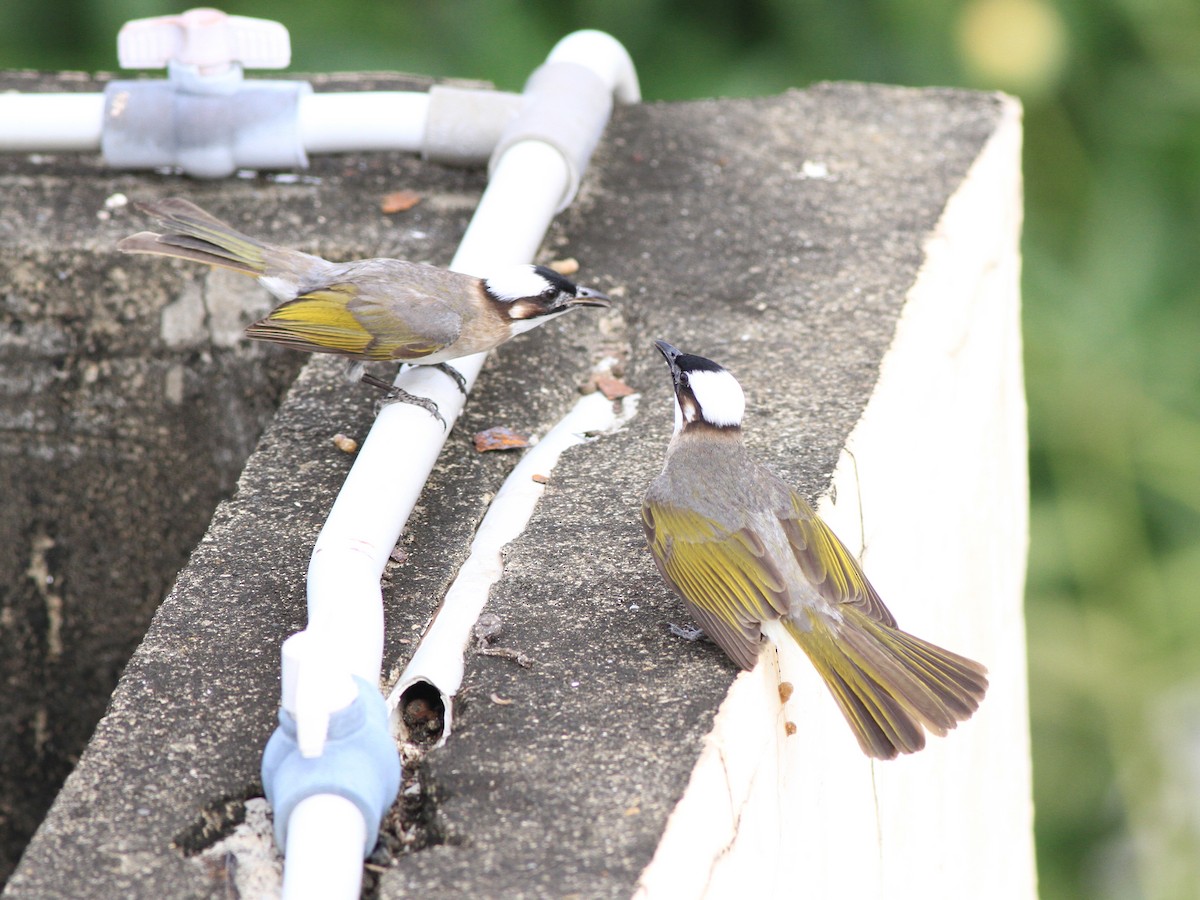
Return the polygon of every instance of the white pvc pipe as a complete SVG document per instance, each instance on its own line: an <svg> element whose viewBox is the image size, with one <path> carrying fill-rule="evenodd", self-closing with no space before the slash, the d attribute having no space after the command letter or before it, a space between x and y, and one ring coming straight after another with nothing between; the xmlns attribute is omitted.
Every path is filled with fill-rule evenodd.
<svg viewBox="0 0 1200 900"><path fill-rule="evenodd" d="M368 435L316 541L308 571L308 628L331 653L331 661L374 684L382 667L383 611L379 578L465 400L452 380L440 371L421 366L402 369L394 382L405 391L434 400L447 424L445 428L425 410L409 404L392 404L381 411ZM519 141L494 165L490 180L450 267L466 274L485 276L502 266L532 261L569 184L569 168L557 150L536 141ZM615 90L636 98L636 78L629 79L628 55L617 41L586 38L579 45L561 42L555 50L561 60L574 45L588 53L573 61L595 70ZM288 840L316 847L331 839L321 818L289 821ZM478 354L453 361L470 390L487 354ZM361 880L361 859L337 864L338 876L357 886ZM301 879L293 879L294 892L285 891L285 899L329 896L306 888ZM332 871L335 860L322 861ZM284 872L292 863L289 851Z"/></svg>
<svg viewBox="0 0 1200 900"><path fill-rule="evenodd" d="M382 409L366 438L317 539L308 570L308 633L316 633L345 670L370 682L377 680L382 663L384 621L380 585L382 571L466 398L449 377L434 369L418 366L401 370L394 383L411 394L432 398L446 422L446 429L424 409L410 404L396 403ZM534 258L567 181L567 169L559 153L541 143L520 142L501 161L483 195L450 267L458 271L481 276L502 266ZM470 390L487 355L478 354L452 361Z"/></svg>
<svg viewBox="0 0 1200 900"><path fill-rule="evenodd" d="M99 150L104 119L104 95L100 93L0 93L0 150L19 152L85 152Z"/></svg>
<svg viewBox="0 0 1200 900"><path fill-rule="evenodd" d="M420 151L424 144L430 96L425 92L365 91L312 93L301 95L299 105L300 142L308 153L368 152L373 151Z"/></svg>
<svg viewBox="0 0 1200 900"><path fill-rule="evenodd" d="M511 146L493 169L490 180L450 266L454 270L484 278L504 266L533 260L569 184L569 169L560 152L540 141L522 141Z"/></svg>
<svg viewBox="0 0 1200 900"><path fill-rule="evenodd" d="M429 100L425 92L317 92L301 96L299 107L301 142L307 153L389 150L420 151L424 146ZM105 101L103 93L46 93L0 93L0 150L16 152L88 152L100 149ZM548 61L572 61L589 67L610 85L618 102L633 103L640 99L638 80L630 57L622 45L606 33L586 29L564 37L549 54Z"/></svg>
<svg viewBox="0 0 1200 900"><path fill-rule="evenodd" d="M532 475L549 476L562 453L571 447L586 442L588 436L616 430L636 414L638 394L623 399L620 414L614 412L614 402L598 392L582 397L543 439L526 452L507 478L491 503L473 539L469 556L458 572L434 620L388 698L387 705L392 712L394 731L399 727L397 712L405 692L416 683L427 683L438 691L444 710L442 732L436 746L444 744L452 730L453 713L452 700L461 685L464 669L463 651L488 598L491 587L503 576L502 549L523 532L546 487Z"/></svg>
<svg viewBox="0 0 1200 900"><path fill-rule="evenodd" d="M449 432L428 411L409 404L397 403L386 406L376 418L315 543L307 574L308 633L320 635L320 641L341 668L371 683L377 682L382 662L384 622L379 578ZM406 391L431 398L450 427L459 413L465 399L448 375L424 366L404 371L397 381ZM454 362L470 387L480 368L481 355Z"/></svg>
<svg viewBox="0 0 1200 900"><path fill-rule="evenodd" d="M308 153L391 151L420 152L424 144L430 96L424 92L313 92L300 96L298 113L301 144ZM106 100L102 93L45 93L0 93L0 150L16 152L88 152L100 150Z"/></svg>
<svg viewBox="0 0 1200 900"><path fill-rule="evenodd" d="M355 804L341 796L323 794L310 797L298 803L290 816L285 859L282 893L283 898L311 897L326 900L356 900L360 897L363 848L366 838L365 823L361 812Z"/></svg>
<svg viewBox="0 0 1200 900"><path fill-rule="evenodd" d="M571 33L560 40L548 55L548 62L566 61L583 65L593 70L610 87L617 102L626 105L639 102L641 98L638 78L631 58L622 44L609 34L598 30L585 29Z"/></svg>
<svg viewBox="0 0 1200 900"><path fill-rule="evenodd" d="M383 624L380 576L465 399L451 379L437 370L419 366L401 370L394 383L411 394L432 398L447 424L445 428L425 410L410 404L396 403L382 409L366 438L317 539L308 570L308 631L317 633L346 670L373 683L382 666ZM528 141L515 144L497 166L450 266L455 271L482 276L505 265L533 259L568 181L567 168L558 152L546 145ZM452 361L470 390L487 355L478 354Z"/></svg>

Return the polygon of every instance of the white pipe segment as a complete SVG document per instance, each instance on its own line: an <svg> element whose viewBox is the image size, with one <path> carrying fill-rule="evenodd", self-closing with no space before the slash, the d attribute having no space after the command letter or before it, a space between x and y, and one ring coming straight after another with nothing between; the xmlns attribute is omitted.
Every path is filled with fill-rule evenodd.
<svg viewBox="0 0 1200 900"><path fill-rule="evenodd" d="M368 435L316 541L308 571L309 634L317 635L316 644L327 649L336 665L375 684L382 665L383 613L379 578L465 400L452 380L440 371L420 366L402 369L394 383L410 393L431 398L448 424L446 429L425 410L409 404L391 404L381 412ZM485 276L505 265L532 262L570 182L571 173L559 150L537 141L520 139L493 163L491 178L450 267L464 273ZM553 51L557 58L593 70L625 103L637 99L637 84L627 52L618 42L597 32L585 32L583 37L564 39ZM319 817L293 817L289 822L284 897L288 900L332 895L287 874L293 846L318 847L334 838L326 833L333 825ZM361 857L353 861L322 860L330 875L356 887L361 881ZM481 369L484 353L452 361L470 389ZM298 719L297 730L308 732ZM608 116L608 102L600 114ZM304 703L296 706L302 716Z"/></svg>
<svg viewBox="0 0 1200 900"><path fill-rule="evenodd" d="M590 68L610 88L616 101L624 105L636 103L641 101L639 81L631 58L622 44L609 34L596 30L580 30L567 35L558 42L548 55L547 62L572 62Z"/></svg>
<svg viewBox="0 0 1200 900"><path fill-rule="evenodd" d="M532 261L553 218L569 178L567 165L557 150L541 142L523 141L512 146L494 167L489 182L449 268L483 278L507 265ZM482 355L475 366L476 372L483 361Z"/></svg>
<svg viewBox="0 0 1200 900"><path fill-rule="evenodd" d="M400 727L398 712L405 691L420 683L431 685L438 693L443 706L443 727L437 746L444 744L452 732L453 698L460 688L464 672L463 654L493 585L503 576L502 549L524 531L546 487L531 476L539 474L548 478L562 453L571 447L585 442L589 436L613 431L624 425L637 412L638 394L622 399L619 412L614 412L615 403L597 391L580 399L543 439L528 450L503 483L476 532L469 555L452 584L439 611L386 701L396 730Z"/></svg>
<svg viewBox="0 0 1200 900"><path fill-rule="evenodd" d="M285 859L282 896L286 898L319 898L323 900L357 900L361 893L361 877L365 824L362 814L354 803L338 795L319 794L308 798L297 805L290 818Z"/></svg>
<svg viewBox="0 0 1200 900"><path fill-rule="evenodd" d="M307 579L309 623L305 632L320 636L320 644L344 670L373 683L377 681L382 662L384 620L379 578L466 399L448 375L426 366L403 368L393 383L409 393L433 399L447 423L445 428L423 408L401 402L382 409L362 446L313 548ZM506 154L483 195L450 267L454 270L481 276L502 266L533 259L552 218L568 174L559 153L541 144L523 141ZM470 391L487 355L477 354L452 361Z"/></svg>
<svg viewBox="0 0 1200 900"><path fill-rule="evenodd" d="M380 91L308 93L300 96L298 114L301 145L307 153L387 151L429 152L432 156L454 155L445 137L471 128L468 117L477 118L486 132L493 132L517 109L515 96L500 92L474 91L446 86L439 89L448 99L439 112L449 120L429 122L431 94L423 92ZM94 152L100 148L105 118L105 96L100 93L0 93L0 150L14 152ZM621 44L604 32L585 30L565 36L550 52L546 62L571 62L592 70L620 104L640 101L638 80L630 57ZM486 145L470 151L470 159L486 157ZM433 147L426 145L430 130L436 135Z"/></svg>
<svg viewBox="0 0 1200 900"><path fill-rule="evenodd" d="M366 91L306 93L299 97L297 117L301 144L307 153L393 151L424 152L431 96L427 92ZM94 152L100 150L105 119L105 95L101 93L0 93L0 152ZM456 123L442 123L442 131ZM484 152L477 161L487 158Z"/></svg>
<svg viewBox="0 0 1200 900"><path fill-rule="evenodd" d="M298 123L303 148L310 153L361 152L397 150L419 153L424 147L429 101L428 92L367 91L310 93L299 98ZM0 94L0 150L19 152L88 152L100 149L105 115L105 95L98 93L52 93Z"/></svg>
<svg viewBox="0 0 1200 900"><path fill-rule="evenodd" d="M100 148L104 117L105 99L103 93L0 93L0 150L14 152L94 152Z"/></svg>
<svg viewBox="0 0 1200 900"><path fill-rule="evenodd" d="M362 92L341 92L309 93L300 97L298 111L301 142L307 153L391 151L419 152L424 146L430 99L426 92L366 91Z"/></svg>

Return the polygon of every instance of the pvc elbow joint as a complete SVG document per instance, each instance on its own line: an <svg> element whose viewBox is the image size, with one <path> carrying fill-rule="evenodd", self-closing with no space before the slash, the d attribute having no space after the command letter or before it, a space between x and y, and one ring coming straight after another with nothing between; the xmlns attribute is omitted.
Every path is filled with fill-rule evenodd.
<svg viewBox="0 0 1200 900"><path fill-rule="evenodd" d="M556 149L566 164L568 182L556 211L561 212L569 206L578 190L581 178L610 118L615 99L625 103L637 102L639 91L635 75L627 53L615 39L601 32L586 30L570 34L558 44L546 62L533 72L524 87L522 108L501 136L489 161L489 170L493 174L500 159L509 148L522 141L539 141Z"/></svg>
<svg viewBox="0 0 1200 900"><path fill-rule="evenodd" d="M398 752L390 732L386 706L377 689L357 676L358 696L352 704L330 716L327 736L322 755L306 759L299 751L294 717L281 707L278 727L267 743L262 761L262 778L266 797L274 812L274 832L279 848L286 848L290 815L300 802L310 797L325 794L340 796L352 802L362 814L367 829L363 857L368 856L374 848L382 819L397 795L401 778L401 766Z"/></svg>
<svg viewBox="0 0 1200 900"><path fill-rule="evenodd" d="M493 170L504 153L517 143L528 140L540 141L553 147L561 154L567 167L568 183L557 209L559 213L570 204L578 189L582 175L607 123L613 104L612 91L596 73L584 66L573 62L558 61L542 64L530 77L525 88L526 103L502 135L491 157L489 167Z"/></svg>
<svg viewBox="0 0 1200 900"><path fill-rule="evenodd" d="M218 75L200 74L198 67L172 62L169 67L170 77L165 81L114 81L106 87L101 150L108 166L131 169L177 168L200 179L225 177L240 168L286 169L307 167L307 156L300 137L298 106L302 95L312 92L311 85L302 81L242 80L241 67L236 64Z"/></svg>

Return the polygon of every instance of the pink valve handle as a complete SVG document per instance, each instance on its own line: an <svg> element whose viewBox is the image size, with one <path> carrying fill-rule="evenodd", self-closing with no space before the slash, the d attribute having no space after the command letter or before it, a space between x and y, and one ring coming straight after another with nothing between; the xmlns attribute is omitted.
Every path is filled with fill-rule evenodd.
<svg viewBox="0 0 1200 900"><path fill-rule="evenodd" d="M236 63L248 68L284 68L290 63L290 39L287 29L280 23L264 19L228 15L216 9L196 8L178 15L138 19L127 22L118 33L118 56L121 67L131 69L162 68L173 62L196 67L201 74L218 74Z"/></svg>

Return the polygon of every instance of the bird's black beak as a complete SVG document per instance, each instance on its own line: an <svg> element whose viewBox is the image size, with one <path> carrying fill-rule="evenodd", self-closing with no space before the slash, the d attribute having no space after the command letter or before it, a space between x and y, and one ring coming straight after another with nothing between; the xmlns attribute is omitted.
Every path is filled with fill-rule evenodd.
<svg viewBox="0 0 1200 900"><path fill-rule="evenodd" d="M662 354L670 366L675 369L674 362L682 354L677 348L665 341L661 340L654 341L656 347Z"/></svg>
<svg viewBox="0 0 1200 900"><path fill-rule="evenodd" d="M667 342L662 340L655 340L655 346L663 356L667 363L674 383L678 386L680 371L676 361L679 357L683 355L681 351Z"/></svg>
<svg viewBox="0 0 1200 900"><path fill-rule="evenodd" d="M583 287L577 287L576 296L566 301L566 305L573 306L590 306L594 307L607 308L611 307L611 303L610 299L606 294L594 289Z"/></svg>

